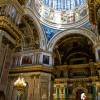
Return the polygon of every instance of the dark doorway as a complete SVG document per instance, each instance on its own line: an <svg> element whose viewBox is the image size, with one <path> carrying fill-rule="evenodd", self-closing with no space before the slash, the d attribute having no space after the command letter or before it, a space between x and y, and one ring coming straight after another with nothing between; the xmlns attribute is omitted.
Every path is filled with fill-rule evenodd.
<svg viewBox="0 0 100 100"><path fill-rule="evenodd" d="M3 91L0 91L0 100L5 100L5 95Z"/></svg>
<svg viewBox="0 0 100 100"><path fill-rule="evenodd" d="M78 89L80 90L77 90L76 95L76 100L81 100L81 95L84 91L82 89Z"/></svg>

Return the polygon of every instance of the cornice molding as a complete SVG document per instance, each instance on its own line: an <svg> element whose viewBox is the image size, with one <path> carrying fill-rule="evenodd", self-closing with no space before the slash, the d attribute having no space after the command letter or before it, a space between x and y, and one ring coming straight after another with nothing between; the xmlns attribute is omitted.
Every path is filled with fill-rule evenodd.
<svg viewBox="0 0 100 100"><path fill-rule="evenodd" d="M56 71L60 72L58 71L65 71L65 72L70 69L75 69L73 70L82 69L90 68L91 69L92 67L92 71L94 69L95 70L100 68L100 63L96 63L90 62L89 64L85 64L71 65L62 65L53 67L49 67L41 65L36 65L30 66L32 65L28 66L30 65L26 66L18 66L10 69L9 73L11 74L20 73L34 72L42 72L54 74L58 72Z"/></svg>
<svg viewBox="0 0 100 100"><path fill-rule="evenodd" d="M53 67L48 67L40 65L34 65L32 66L24 66L26 67L20 66L15 68L11 68L9 72L10 73L12 74L15 73L25 72L23 73L28 72L40 72L53 73Z"/></svg>

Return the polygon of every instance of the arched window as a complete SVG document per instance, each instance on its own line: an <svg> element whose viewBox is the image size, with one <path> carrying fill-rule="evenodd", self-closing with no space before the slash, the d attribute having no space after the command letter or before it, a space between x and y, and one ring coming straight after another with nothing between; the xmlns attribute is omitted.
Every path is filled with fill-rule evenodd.
<svg viewBox="0 0 100 100"><path fill-rule="evenodd" d="M44 5L45 5L52 8L53 6L54 9L59 11L64 10L71 10L77 7L78 6L79 6L85 3L85 0L43 0Z"/></svg>

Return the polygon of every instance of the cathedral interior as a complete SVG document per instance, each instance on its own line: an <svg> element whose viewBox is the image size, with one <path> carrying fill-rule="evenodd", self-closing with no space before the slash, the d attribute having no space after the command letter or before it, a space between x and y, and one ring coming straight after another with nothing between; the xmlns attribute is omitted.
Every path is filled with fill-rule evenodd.
<svg viewBox="0 0 100 100"><path fill-rule="evenodd" d="M0 0L0 100L100 100L100 0ZM85 94L85 98L81 98L83 93Z"/></svg>

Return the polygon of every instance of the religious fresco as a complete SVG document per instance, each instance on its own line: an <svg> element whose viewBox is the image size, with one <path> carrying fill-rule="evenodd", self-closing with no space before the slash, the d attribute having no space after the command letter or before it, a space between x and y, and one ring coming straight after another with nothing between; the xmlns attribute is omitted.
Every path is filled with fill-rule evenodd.
<svg viewBox="0 0 100 100"><path fill-rule="evenodd" d="M48 27L50 26L41 25L41 26L43 30L46 35L48 41L57 33L62 31L60 30L55 29Z"/></svg>
<svg viewBox="0 0 100 100"><path fill-rule="evenodd" d="M64 0L61 4L60 2L60 6L59 3L60 1L61 3L61 0L59 1L60 0L55 0L55 2L53 1L52 3L51 0L36 0L35 3L35 7L37 11L39 16L41 17L39 18L42 18L49 22L57 24L67 24L74 23L81 20L83 18L87 16L88 12L87 7L87 3L86 5L84 0L77 0L75 1L71 0L73 1L69 0ZM64 5L64 1L67 3L65 4ZM79 6L81 7L78 7Z"/></svg>
<svg viewBox="0 0 100 100"><path fill-rule="evenodd" d="M45 64L49 64L49 56L45 55L43 55L43 63Z"/></svg>
<svg viewBox="0 0 100 100"><path fill-rule="evenodd" d="M50 40L54 35L63 31L63 30L54 29L48 26L41 24L42 29L43 31L46 35L48 41L50 41ZM88 29L89 30L94 32L95 34L95 26L92 26L90 22L85 23L83 26L80 27ZM70 18L69 22L70 20L74 20L76 19L72 19ZM66 20L66 19L67 18L63 19Z"/></svg>
<svg viewBox="0 0 100 100"><path fill-rule="evenodd" d="M92 30L92 27L90 22L88 22L82 26L86 28L88 28L86 29Z"/></svg>
<svg viewBox="0 0 100 100"><path fill-rule="evenodd" d="M19 66L23 65L21 66L25 65L34 64L33 59L34 55L32 53L31 55L29 54L30 55L26 54L28 55L22 54L24 55L17 54L13 56L13 61L12 66L14 67Z"/></svg>
<svg viewBox="0 0 100 100"><path fill-rule="evenodd" d="M22 61L22 65L32 64L32 61L33 55L25 55L27 56L23 56Z"/></svg>
<svg viewBox="0 0 100 100"><path fill-rule="evenodd" d="M91 24L92 23L88 22L86 23L81 27L83 27L95 33L96 35L95 29L96 31L96 26Z"/></svg>
<svg viewBox="0 0 100 100"><path fill-rule="evenodd" d="M0 12L1 23L0 38L0 56L1 54L0 61L0 87L1 91L5 94L5 100L14 100L18 99L23 100L82 100L95 100L100 98L99 94L100 92L100 62L99 64L100 58L100 45L99 36L97 28L96 23L92 23L93 27L89 21L88 8L84 3L84 0L27 0L12 0L9 2L1 3ZM37 8L37 12L35 12L35 8ZM94 30L94 33L89 30ZM35 1L36 1L36 5L34 5ZM29 4L23 4L27 2ZM3 1L9 1L5 0ZM38 16L37 14L38 11Z"/></svg>
<svg viewBox="0 0 100 100"><path fill-rule="evenodd" d="M84 4L86 1L87 0L40 0L43 1L44 5L49 6L47 7L52 7L53 9L61 11L62 10L71 10L79 6Z"/></svg>

